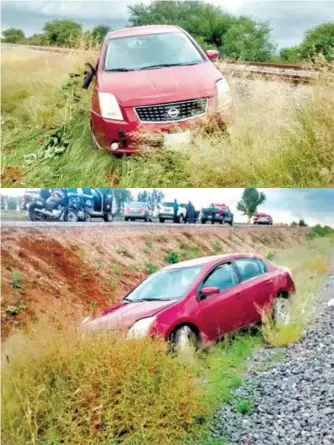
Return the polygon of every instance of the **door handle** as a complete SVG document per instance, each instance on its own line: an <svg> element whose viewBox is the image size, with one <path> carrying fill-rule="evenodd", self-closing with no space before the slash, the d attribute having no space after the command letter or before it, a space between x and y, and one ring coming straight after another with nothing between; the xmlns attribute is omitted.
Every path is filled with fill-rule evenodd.
<svg viewBox="0 0 334 445"><path fill-rule="evenodd" d="M269 279L265 281L266 284L270 284L273 280L271 279Z"/></svg>

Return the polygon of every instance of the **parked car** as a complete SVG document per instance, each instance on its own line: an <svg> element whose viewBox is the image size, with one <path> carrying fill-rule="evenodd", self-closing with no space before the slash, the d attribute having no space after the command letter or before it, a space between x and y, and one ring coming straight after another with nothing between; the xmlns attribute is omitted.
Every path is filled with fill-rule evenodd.
<svg viewBox="0 0 334 445"><path fill-rule="evenodd" d="M120 302L107 309L98 318L85 320L84 325L87 329L127 330L128 338L136 338L151 335L159 335L167 341L173 341L178 348L214 341L228 333L261 321L260 310L273 308L273 318L276 323L288 324L290 313L290 297L295 293L295 285L289 269L277 265L256 255L237 253L196 259L171 265L149 276L135 288Z"/></svg>
<svg viewBox="0 0 334 445"><path fill-rule="evenodd" d="M159 207L159 211L158 215L160 224L161 223L163 223L167 220L173 220L174 218L174 211L173 207L174 203L172 202L163 202ZM179 204L179 206L177 214L178 218L178 222L183 223L185 222L186 218L187 211L186 208L186 204Z"/></svg>
<svg viewBox="0 0 334 445"><path fill-rule="evenodd" d="M271 216L268 214L262 213L258 213L254 216L253 221L253 223L256 224L264 224L271 225L273 224L273 220Z"/></svg>
<svg viewBox="0 0 334 445"><path fill-rule="evenodd" d="M116 203L111 189L95 188L67 188L67 193L76 195L77 194L81 196L88 211L91 218L102 218L106 222L111 222L116 212Z"/></svg>
<svg viewBox="0 0 334 445"><path fill-rule="evenodd" d="M87 89L95 76L92 95L91 118L91 131L93 141L97 147L119 155L134 153L138 148L136 132L143 130L147 132L153 130L159 134L159 145L170 145L189 142L191 135L189 128L193 122L199 121L210 111L220 112L222 123L232 114L232 99L229 86L226 80L212 62L220 54L215 50L204 51L194 39L185 31L177 26L161 25L130 27L108 33L101 48L96 67L86 63L82 87Z"/></svg>
<svg viewBox="0 0 334 445"><path fill-rule="evenodd" d="M126 221L130 221L128 220L134 221L137 219L142 219L146 222L150 221L152 223L153 213L152 209L147 202L130 202L125 206L124 211L124 220Z"/></svg>
<svg viewBox="0 0 334 445"><path fill-rule="evenodd" d="M234 216L229 207L225 204L221 203L222 204L212 204L207 208L202 208L200 216L200 220L202 224L206 224L206 222L211 221L212 225L213 224L218 221L220 224L229 223L232 227L233 223Z"/></svg>

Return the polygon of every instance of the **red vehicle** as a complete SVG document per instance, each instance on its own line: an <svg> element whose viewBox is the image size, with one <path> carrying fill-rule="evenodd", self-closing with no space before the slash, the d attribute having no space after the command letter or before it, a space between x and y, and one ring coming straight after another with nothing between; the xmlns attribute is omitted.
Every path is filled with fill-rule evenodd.
<svg viewBox="0 0 334 445"><path fill-rule="evenodd" d="M96 68L87 63L82 87L87 89L95 76L92 98L91 115L91 128L93 140L98 147L117 154L129 154L135 152L140 130L148 131L152 130L161 137L160 143L168 145L189 142L191 134L189 128L194 121L198 121L211 110L219 111L223 120L231 115L232 101L228 83L211 61L217 58L219 54L216 50L204 51L187 32L176 26L157 25L128 28L108 33L102 46Z"/></svg>
<svg viewBox="0 0 334 445"><path fill-rule="evenodd" d="M268 214L262 213L258 213L254 216L253 223L256 224L264 224L271 225L273 224L273 220L271 216Z"/></svg>
<svg viewBox="0 0 334 445"><path fill-rule="evenodd" d="M278 266L267 260L254 255L238 253L208 257L183 262L169 266L151 275L142 282L119 303L105 310L101 316L93 320L86 320L84 326L90 329L126 329L130 338L158 334L166 340L175 342L179 348L192 343L198 344L213 341L227 333L255 323L261 320L259 309L271 304L276 322L285 323L289 322L289 298L295 291L295 286L290 272L287 268Z"/></svg>

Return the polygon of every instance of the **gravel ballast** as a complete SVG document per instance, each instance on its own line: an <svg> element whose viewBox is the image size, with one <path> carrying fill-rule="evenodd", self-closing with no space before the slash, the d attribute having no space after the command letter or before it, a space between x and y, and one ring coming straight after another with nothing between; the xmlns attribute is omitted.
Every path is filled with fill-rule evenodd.
<svg viewBox="0 0 334 445"><path fill-rule="evenodd" d="M333 271L320 291L318 303L318 316L313 326L308 329L301 340L285 348L256 350L248 362L248 369L243 385L235 391L233 403L222 407L216 412L212 429L212 437L223 438L231 445L288 445L292 444L303 445L334 445L334 306L327 303L334 297L334 273ZM241 400L248 400L252 406L251 411L243 414L237 411Z"/></svg>

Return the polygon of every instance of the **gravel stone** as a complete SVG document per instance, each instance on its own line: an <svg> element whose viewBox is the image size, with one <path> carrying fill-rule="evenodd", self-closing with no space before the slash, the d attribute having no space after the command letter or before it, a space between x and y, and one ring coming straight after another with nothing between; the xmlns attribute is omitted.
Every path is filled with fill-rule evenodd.
<svg viewBox="0 0 334 445"><path fill-rule="evenodd" d="M252 356L247 361L247 371L243 386L236 389L234 393L234 400L229 404L223 406L215 413L212 429L213 436L227 440L230 445L334 445L334 305L328 304L334 297L334 268L319 293L317 316L312 325L307 330L299 341L284 348L274 349L259 349L254 351ZM247 398L252 401L253 411L244 415L236 411L236 403L241 398ZM277 363L278 353L281 361Z"/></svg>

